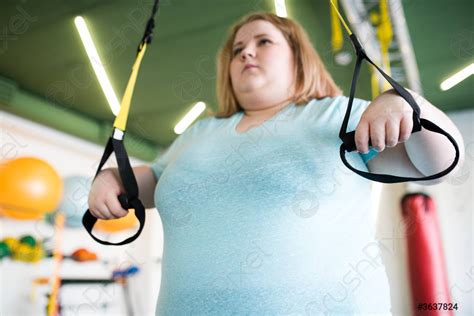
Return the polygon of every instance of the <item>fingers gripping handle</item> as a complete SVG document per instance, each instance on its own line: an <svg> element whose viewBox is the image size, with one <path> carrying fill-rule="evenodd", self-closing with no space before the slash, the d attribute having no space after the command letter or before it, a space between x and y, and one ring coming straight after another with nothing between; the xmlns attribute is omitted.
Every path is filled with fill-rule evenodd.
<svg viewBox="0 0 474 316"><path fill-rule="evenodd" d="M357 150L357 148L355 140L355 131L351 131L343 135L343 144L344 148L347 152L351 152ZM411 134L421 131L414 127L413 128ZM369 137L369 141L368 143L369 147L372 147L371 139Z"/></svg>
<svg viewBox="0 0 474 316"><path fill-rule="evenodd" d="M123 209L127 210L131 208L128 202L127 196L124 194L120 194L118 197L118 199Z"/></svg>
<svg viewBox="0 0 474 316"><path fill-rule="evenodd" d="M136 70L133 70L128 84L132 82L128 102L128 107L124 106L115 120L119 119L118 123L121 127L114 125L123 135L118 138L110 137L106 146L100 163L97 170L95 177L98 175L111 153L115 151L121 180L125 188L126 194L122 194L118 196L120 203L124 209L135 209L135 215L139 221L140 226L136 234L129 238L119 243L113 243L100 240L92 234L92 230L97 220L88 209L83 216L83 224L90 236L99 243L106 245L121 245L129 243L135 240L140 234L144 226L145 220L145 209L138 197L138 186L123 143L123 136L125 132L125 124L127 119L131 96L133 91L134 83L140 64L141 59L145 51L146 44L150 44L152 39L155 23L154 18L159 8L159 0L154 0L154 3L151 15L148 21L144 36L138 47L136 62L137 66ZM126 97L128 90L128 85L126 91Z"/></svg>
<svg viewBox="0 0 474 316"><path fill-rule="evenodd" d="M124 209L135 209L135 214L140 224L138 231L132 236L122 241L116 243L107 241L100 240L95 236L92 233L93 228L98 219L92 215L88 208L84 215L82 221L84 227L91 237L96 241L104 245L111 245L118 246L130 243L134 241L140 235L145 223L145 209L140 201L136 199L129 203L127 198L125 194L121 194L118 198L121 204Z"/></svg>
<svg viewBox="0 0 474 316"><path fill-rule="evenodd" d="M373 62L366 54L355 35L351 33L350 37L356 51L357 57L354 73L352 80L350 95L346 112L340 131L339 135L342 142L340 149L340 157L345 166L357 174L370 180L386 183L397 183L411 181L423 181L437 179L451 172L457 164L459 160L459 148L456 142L452 136L431 121L421 118L420 108L416 101L408 91L389 76ZM364 59L374 66L390 84L401 97L406 100L413 110L413 125L412 134L416 132L421 131L422 127L430 131L444 135L452 144L456 152L455 159L449 167L438 173L428 176L418 178L410 177L405 177L383 174L377 174L358 170L351 166L346 159L346 152L350 152L356 150L355 137L355 131L347 132L347 128L355 93L356 85L360 72L361 64ZM369 146L373 146L372 145L369 139Z"/></svg>
<svg viewBox="0 0 474 316"><path fill-rule="evenodd" d="M343 137L343 145L345 150L349 152L355 151L357 148L356 149L355 136L355 131L351 131L353 132L346 133ZM372 146L371 140L369 138L369 147Z"/></svg>
<svg viewBox="0 0 474 316"><path fill-rule="evenodd" d="M126 192L126 194L122 194L118 196L119 201L122 207L127 210L130 209L135 209L135 215L139 222L139 229L134 235L120 242L115 243L101 240L94 236L92 233L93 228L97 220L91 213L89 209L85 212L82 221L83 225L91 237L98 242L105 245L122 245L127 244L135 240L140 234L143 229L145 222L145 208L138 198L139 194L138 190L138 186L125 149L122 140L118 140L111 137L106 146L101 160L98 167L95 177L97 177L103 166L110 156L112 152L115 152L120 176Z"/></svg>

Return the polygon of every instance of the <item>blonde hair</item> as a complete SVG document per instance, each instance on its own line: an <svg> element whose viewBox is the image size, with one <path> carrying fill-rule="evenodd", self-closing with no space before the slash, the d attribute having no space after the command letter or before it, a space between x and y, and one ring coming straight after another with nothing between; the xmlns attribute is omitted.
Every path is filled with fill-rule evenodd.
<svg viewBox="0 0 474 316"><path fill-rule="evenodd" d="M216 88L219 112L214 115L217 117L228 117L239 111L243 110L239 104L233 90L230 75L230 64L232 60L232 50L235 37L239 29L246 24L258 20L263 20L271 23L280 30L287 41L292 51L296 70L296 74L295 93L292 101L297 105L305 104L314 98L319 99L329 96L336 96L342 93L326 69L318 54L311 43L307 34L303 28L296 22L287 18L280 17L272 13L264 12L259 12L246 15L239 21L230 28L227 39L218 54L217 59L217 75Z"/></svg>

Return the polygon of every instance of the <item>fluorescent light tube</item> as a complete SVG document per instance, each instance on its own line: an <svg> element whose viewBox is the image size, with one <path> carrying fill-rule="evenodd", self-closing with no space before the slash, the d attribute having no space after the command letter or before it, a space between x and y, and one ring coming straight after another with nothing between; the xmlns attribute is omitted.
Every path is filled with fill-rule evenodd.
<svg viewBox="0 0 474 316"><path fill-rule="evenodd" d="M88 56L97 78L113 113L116 117L118 115L120 108L120 103L118 100L103 66L91 36L84 19L80 16L77 16L74 20L75 25L82 41Z"/></svg>
<svg viewBox="0 0 474 316"><path fill-rule="evenodd" d="M285 0L274 0L275 9L277 17L278 16L283 17L287 17L287 12L285 2Z"/></svg>
<svg viewBox="0 0 474 316"><path fill-rule="evenodd" d="M206 108L206 104L203 102L197 102L193 107L178 123L174 128L174 132L177 134L182 134L199 116L204 110Z"/></svg>
<svg viewBox="0 0 474 316"><path fill-rule="evenodd" d="M470 76L474 74L474 63L471 63L471 64L455 74L450 77L442 82L440 86L441 90L445 91L453 87L469 77Z"/></svg>

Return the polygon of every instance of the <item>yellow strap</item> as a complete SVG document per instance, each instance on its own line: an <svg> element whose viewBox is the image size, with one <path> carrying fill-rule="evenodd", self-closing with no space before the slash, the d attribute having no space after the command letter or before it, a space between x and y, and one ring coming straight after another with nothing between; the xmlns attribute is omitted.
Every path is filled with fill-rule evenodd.
<svg viewBox="0 0 474 316"><path fill-rule="evenodd" d="M343 24L345 28L349 35L352 35L352 31L351 31L343 18L340 13L338 9L336 4L334 4L333 0L330 0L330 2L332 5L332 6L337 14L339 18Z"/></svg>
<svg viewBox="0 0 474 316"><path fill-rule="evenodd" d="M380 22L377 28L377 34L379 38L381 45L382 51L387 51L393 38L393 32L391 24L390 16L388 11L388 7L387 0L380 0Z"/></svg>
<svg viewBox="0 0 474 316"><path fill-rule="evenodd" d="M379 82L379 78L377 75L375 68L371 65L369 66L371 82L371 87L372 99L375 99L380 93Z"/></svg>
<svg viewBox="0 0 474 316"><path fill-rule="evenodd" d="M331 20L331 43L333 52L337 52L341 50L343 46L343 36L341 27L341 23L339 19L335 8L331 6L330 10ZM335 4L334 4L337 9L338 4L337 0L335 0Z"/></svg>
<svg viewBox="0 0 474 316"><path fill-rule="evenodd" d="M389 13L388 8L387 0L380 0L380 7L379 22L377 28L377 36L379 40L381 49L382 62L384 71L391 77L391 69L389 53L389 47L392 41L393 37L393 32ZM383 89L384 91L392 87L390 85L385 79L383 82Z"/></svg>
<svg viewBox="0 0 474 316"><path fill-rule="evenodd" d="M146 49L146 43L144 43L142 48L138 54L134 63L132 70L124 95L122 99L119 113L116 118L114 122L114 127L119 129L125 131L128 116L132 97L140 65Z"/></svg>

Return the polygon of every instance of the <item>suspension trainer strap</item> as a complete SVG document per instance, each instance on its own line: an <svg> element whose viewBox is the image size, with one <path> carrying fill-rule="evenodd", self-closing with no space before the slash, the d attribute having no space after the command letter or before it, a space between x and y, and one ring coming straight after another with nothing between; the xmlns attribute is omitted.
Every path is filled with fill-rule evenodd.
<svg viewBox="0 0 474 316"><path fill-rule="evenodd" d="M148 44L150 44L153 36L153 31L155 24L154 18L159 8L159 0L155 0L151 16L147 23L144 35L138 46L136 58L132 70L121 104L120 111L115 120L113 132L107 143L96 173L95 179L102 169L102 168L112 153L115 152L116 159L121 180L125 189L125 193L118 196L119 201L122 207L127 210L134 209L135 215L139 222L139 229L134 235L120 242L115 243L101 240L92 234L93 227L98 220L91 214L90 209L86 211L83 217L82 222L86 230L93 239L98 242L105 245L115 245L115 246L127 244L135 240L142 232L145 222L145 209L142 203L139 199L139 192L137 183L123 142L125 135L126 125L133 93L140 66Z"/></svg>
<svg viewBox="0 0 474 316"><path fill-rule="evenodd" d="M351 86L347 109L339 133L339 137L342 141L340 148L340 157L345 166L362 177L375 181L385 183L396 183L412 181L423 181L437 179L451 172L457 164L459 160L459 146L451 135L432 122L426 119L420 118L421 115L419 106L411 94L401 85L388 75L371 60L367 55L356 36L350 30L332 1L331 2L348 33L356 52L357 57L353 76ZM412 177L404 177L392 175L371 173L356 169L348 163L345 156L347 152L356 151L355 138L355 131L347 132L347 129L353 103L357 82L359 78L361 65L364 59L375 67L390 84L394 89L413 109L413 126L412 133L419 132L424 128L427 130L444 135L452 144L457 152L451 165L441 172L428 176L416 178ZM369 139L369 146L371 144Z"/></svg>

